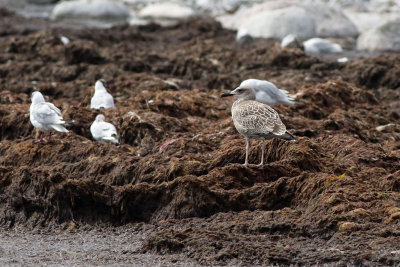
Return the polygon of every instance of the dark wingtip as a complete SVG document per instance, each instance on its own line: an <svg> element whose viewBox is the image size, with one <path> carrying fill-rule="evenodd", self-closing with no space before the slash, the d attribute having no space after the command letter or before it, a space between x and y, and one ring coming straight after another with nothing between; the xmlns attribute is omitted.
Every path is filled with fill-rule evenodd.
<svg viewBox="0 0 400 267"><path fill-rule="evenodd" d="M235 95L230 92L225 92L227 93L223 93L221 96L221 97L225 97L231 96Z"/></svg>
<svg viewBox="0 0 400 267"><path fill-rule="evenodd" d="M287 131L285 133L281 138L285 140L291 141L295 141L296 139L296 137L295 137Z"/></svg>

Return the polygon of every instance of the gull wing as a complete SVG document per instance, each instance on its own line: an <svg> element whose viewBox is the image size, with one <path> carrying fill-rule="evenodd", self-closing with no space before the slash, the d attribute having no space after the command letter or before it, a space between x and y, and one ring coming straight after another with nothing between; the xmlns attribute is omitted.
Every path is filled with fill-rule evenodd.
<svg viewBox="0 0 400 267"><path fill-rule="evenodd" d="M97 93L92 97L91 102L91 108L99 108L103 107L106 108L115 107L112 95L107 92L100 92L102 93Z"/></svg>
<svg viewBox="0 0 400 267"><path fill-rule="evenodd" d="M255 101L244 101L236 106L232 112L233 117L234 121L240 128L245 129L263 134L268 134L281 135L285 134L286 130L285 126L282 122L277 112L269 106L259 102Z"/></svg>
<svg viewBox="0 0 400 267"><path fill-rule="evenodd" d="M44 125L57 124L64 124L64 123L61 112L58 108L51 103L45 102L44 103L40 103L35 105L33 109L33 115L35 119L36 120L40 123Z"/></svg>

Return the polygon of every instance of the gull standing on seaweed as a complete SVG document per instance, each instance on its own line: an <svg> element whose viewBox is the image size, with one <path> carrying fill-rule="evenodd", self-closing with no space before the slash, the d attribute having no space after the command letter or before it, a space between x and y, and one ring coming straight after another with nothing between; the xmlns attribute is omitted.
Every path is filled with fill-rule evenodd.
<svg viewBox="0 0 400 267"><path fill-rule="evenodd" d="M233 103L231 111L234 124L237 131L245 137L246 141L246 156L244 165L248 166L249 140L254 139L263 140L261 149L262 151L261 161L259 165L262 165L264 161L264 157L265 139L278 138L285 140L295 140L294 136L287 132L285 127L276 111L267 105L256 101L256 94L254 89L249 86L241 86L232 91L222 94L221 97L236 96L237 100Z"/></svg>
<svg viewBox="0 0 400 267"><path fill-rule="evenodd" d="M93 109L108 108L114 108L114 101L112 95L108 93L105 86L106 86L106 82L102 79L99 80L95 82L95 91L93 96L91 100L91 105L89 106Z"/></svg>
<svg viewBox="0 0 400 267"><path fill-rule="evenodd" d="M30 120L33 126L37 129L42 132L49 132L49 140L51 137L52 131L64 132L66 133L70 132L63 126L67 123L63 119L61 112L54 104L45 101L43 95L38 91L32 92L32 103L30 107ZM38 141L37 139L36 142L40 142L42 139L41 137Z"/></svg>
<svg viewBox="0 0 400 267"><path fill-rule="evenodd" d="M100 114L96 116L96 117L90 128L91 133L94 139L98 141L112 142L113 143L119 144L118 135L116 129L114 125L105 121L105 119L104 115Z"/></svg>
<svg viewBox="0 0 400 267"><path fill-rule="evenodd" d="M296 99L293 98L288 95L288 91L280 89L270 82L265 80L251 79L243 80L239 87L245 86L254 88L255 94L255 100L268 105L274 105L279 102L290 105L294 105L296 103Z"/></svg>

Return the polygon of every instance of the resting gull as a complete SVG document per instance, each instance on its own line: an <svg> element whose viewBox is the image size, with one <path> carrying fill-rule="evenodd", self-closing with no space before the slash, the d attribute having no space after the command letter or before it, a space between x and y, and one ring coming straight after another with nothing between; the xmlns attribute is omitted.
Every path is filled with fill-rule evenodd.
<svg viewBox="0 0 400 267"><path fill-rule="evenodd" d="M104 115L100 114L98 115L97 115L95 120L92 124L90 128L92 135L95 140L100 141L110 142L118 144L119 143L118 139L118 135L116 129L114 125L105 121L105 119Z"/></svg>
<svg viewBox="0 0 400 267"><path fill-rule="evenodd" d="M308 54L322 54L335 53L339 53L343 52L343 50L341 46L326 39L318 38L312 38L308 40L304 42L303 41L304 51Z"/></svg>
<svg viewBox="0 0 400 267"><path fill-rule="evenodd" d="M48 132L51 139L51 132L54 131L63 132L67 133L69 131L63 126L67 123L63 119L61 112L54 104L45 101L43 96L40 92L36 91L32 93L32 103L30 107L30 120L33 126L42 132ZM36 141L42 141L41 137L40 139Z"/></svg>
<svg viewBox="0 0 400 267"><path fill-rule="evenodd" d="M295 34L289 34L283 38L281 42L281 47L283 48L287 47L296 48L300 48L302 47L301 43L298 38Z"/></svg>
<svg viewBox="0 0 400 267"><path fill-rule="evenodd" d="M237 100L233 103L231 111L234 124L237 131L245 137L246 141L246 156L244 165L248 166L249 140L254 139L263 140L261 149L262 151L261 161L259 165L262 165L264 161L264 150L265 146L264 139L279 138L285 140L295 140L294 136L287 132L285 127L276 111L267 105L256 101L256 95L254 89L249 86L241 86L232 91L222 94L221 97L236 96Z"/></svg>
<svg viewBox="0 0 400 267"><path fill-rule="evenodd" d="M108 108L114 108L114 101L112 95L108 93L105 87L106 86L106 82L102 79L99 80L95 82L95 91L93 96L91 100L91 106L89 106L93 109Z"/></svg>
<svg viewBox="0 0 400 267"><path fill-rule="evenodd" d="M288 95L288 91L280 89L270 82L265 80L252 79L248 79L243 81L240 85L240 87L246 86L254 88L256 100L255 100L268 105L274 105L279 102L290 105L294 105L296 102L296 100Z"/></svg>

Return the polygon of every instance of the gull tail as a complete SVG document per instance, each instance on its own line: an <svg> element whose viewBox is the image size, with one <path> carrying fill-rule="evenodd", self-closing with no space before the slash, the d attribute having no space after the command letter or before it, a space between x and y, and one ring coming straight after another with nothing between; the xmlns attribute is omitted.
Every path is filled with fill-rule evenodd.
<svg viewBox="0 0 400 267"><path fill-rule="evenodd" d="M69 131L64 127L61 125L55 124L50 126L55 130L59 132L63 132L68 133Z"/></svg>
<svg viewBox="0 0 400 267"><path fill-rule="evenodd" d="M280 102L286 103L284 104L294 105L302 102L299 101L294 97L288 94L289 93L288 91L283 89L279 89L283 94L284 92L284 97L283 97L284 99Z"/></svg>
<svg viewBox="0 0 400 267"><path fill-rule="evenodd" d="M289 96L287 96L286 100L283 102L290 105L294 105L300 103L299 101L294 98L293 98Z"/></svg>
<svg viewBox="0 0 400 267"><path fill-rule="evenodd" d="M64 121L65 125L68 126L76 122L74 121L76 120L71 120L69 121Z"/></svg>
<svg viewBox="0 0 400 267"><path fill-rule="evenodd" d="M119 141L116 137L112 136L108 137L109 136L101 138L105 141L107 141L117 144L119 144Z"/></svg>

